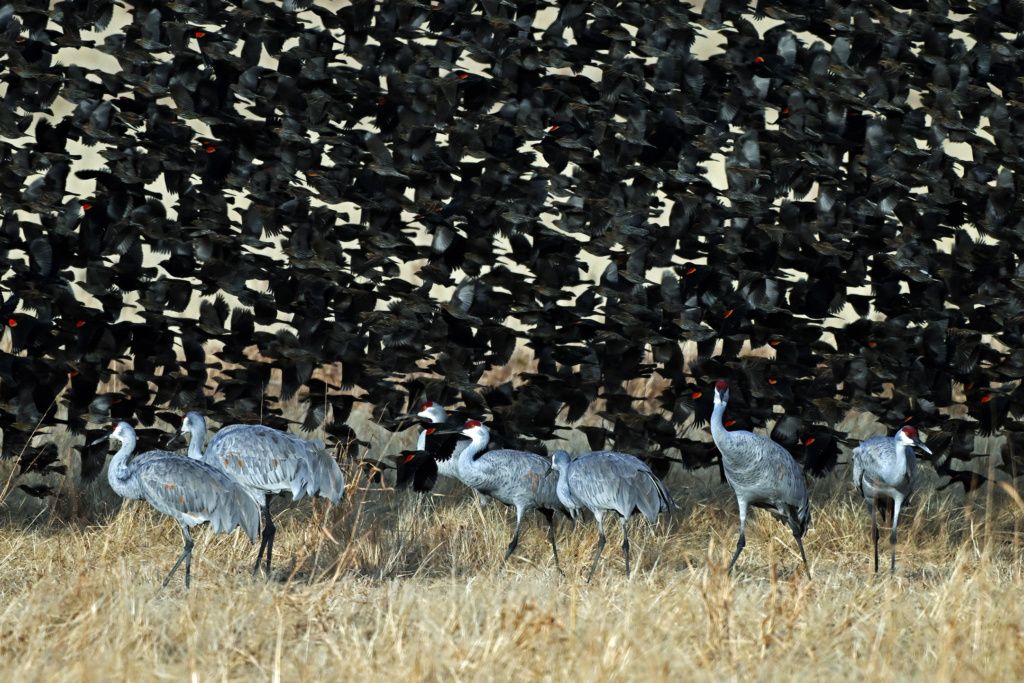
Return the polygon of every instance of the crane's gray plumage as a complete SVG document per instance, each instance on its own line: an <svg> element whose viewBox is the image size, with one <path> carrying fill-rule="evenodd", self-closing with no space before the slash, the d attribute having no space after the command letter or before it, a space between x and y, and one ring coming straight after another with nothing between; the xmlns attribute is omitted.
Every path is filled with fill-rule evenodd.
<svg viewBox="0 0 1024 683"><path fill-rule="evenodd" d="M260 502L248 490L214 467L164 451L149 451L129 460L137 443L135 431L127 422L119 422L110 434L94 442L98 443L106 439L118 440L122 444L108 467L108 481L115 492L126 499L147 501L160 512L175 519L180 524L185 548L164 582L165 587L182 562L186 561L185 576L186 587L190 586L190 567L193 542L188 529L208 521L215 532L229 532L239 525L253 543L259 534Z"/></svg>
<svg viewBox="0 0 1024 683"><path fill-rule="evenodd" d="M549 525L549 536L557 569L561 572L557 554L554 526L554 511L561 511L569 516L556 493L557 475L553 474L550 461L533 452L504 449L482 452L489 443L489 430L478 421L469 420L461 432L470 439L458 458L458 476L468 486L477 491L481 498L488 497L515 508L517 517L515 531L504 558L506 562L517 546L522 519L526 513L536 509L544 515Z"/></svg>
<svg viewBox="0 0 1024 683"><path fill-rule="evenodd" d="M875 572L878 572L878 544L879 534L875 512L877 508L883 516L891 501L892 527L890 539L891 547L891 574L895 569L895 549L898 522L901 506L912 493L917 473L916 460L913 446L918 446L927 452L932 453L921 441L915 428L907 426L900 429L894 437L879 436L864 441L852 451L854 485L864 498L872 521L872 531L874 546Z"/></svg>
<svg viewBox="0 0 1024 683"><path fill-rule="evenodd" d="M807 562L801 540L811 521L809 501L803 473L789 452L770 439L743 430L727 431L723 425L722 418L729 396L728 384L723 380L716 383L711 426L713 439L721 455L724 472L737 497L740 519L740 533L736 549L729 566L730 573L745 544L745 525L749 506L766 508L779 520L789 525L798 544L805 567Z"/></svg>
<svg viewBox="0 0 1024 683"><path fill-rule="evenodd" d="M344 494L344 476L337 462L325 448L324 441L309 440L261 425L233 425L220 429L203 451L206 434L205 418L194 410L185 416L180 433L192 435L188 450L189 459L201 461L218 469L263 499L264 530L254 572L258 569L265 549L267 557L266 569L269 576L275 529L270 513L270 500L274 494L290 491L296 501L307 495L325 497L337 506Z"/></svg>
<svg viewBox="0 0 1024 683"><path fill-rule="evenodd" d="M588 578L588 583L592 578L606 541L603 525L604 513L614 510L620 515L623 535L623 548L627 577L629 573L629 546L625 523L638 509L653 525L660 511L674 512L676 506L668 491L647 465L631 455L609 451L586 452L571 461L567 451L559 450L552 455L552 468L558 472L557 496L575 520L585 507L594 514L599 530L598 548Z"/></svg>

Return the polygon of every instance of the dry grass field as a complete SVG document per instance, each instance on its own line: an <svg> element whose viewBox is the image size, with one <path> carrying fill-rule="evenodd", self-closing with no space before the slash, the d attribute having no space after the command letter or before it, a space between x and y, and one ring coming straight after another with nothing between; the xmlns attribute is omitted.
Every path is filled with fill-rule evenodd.
<svg viewBox="0 0 1024 683"><path fill-rule="evenodd" d="M749 528L748 544L731 580L724 572L738 533L735 499L716 479L676 471L669 481L681 511L652 529L641 517L630 523L634 573L625 579L617 525L612 525L604 557L591 585L583 581L597 542L592 518L574 528L563 522L558 533L564 578L556 573L543 525L531 519L510 562L501 562L515 519L510 510L480 509L461 485L442 486L440 494L425 498L373 484L350 469L349 499L335 510L322 503L277 501L278 530L273 581L249 576L256 549L241 536L197 532L192 590L187 592L180 573L165 590L159 586L181 548L177 526L140 502L105 508L105 480L61 495L51 509L34 513L11 497L0 509L0 657L6 681L336 680L633 680L1020 679L1024 673L1020 506L1000 487L964 498L958 491L937 493L928 478L904 515L895 576L871 573L867 517L842 464L832 476L812 484L813 523L805 539L813 577L805 576L788 530L761 513ZM376 452L394 452L413 437L380 431L371 436Z"/></svg>

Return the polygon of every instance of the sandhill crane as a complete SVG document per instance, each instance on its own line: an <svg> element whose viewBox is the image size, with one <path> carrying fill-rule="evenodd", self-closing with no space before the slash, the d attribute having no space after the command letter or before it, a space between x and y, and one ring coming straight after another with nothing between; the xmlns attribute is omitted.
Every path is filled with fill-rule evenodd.
<svg viewBox="0 0 1024 683"><path fill-rule="evenodd" d="M269 577L274 539L276 531L270 512L270 501L274 494L291 491L294 500L299 500L305 495L326 497L336 506L344 495L344 476L336 460L327 452L323 441L306 439L261 425L233 425L220 429L203 451L206 432L205 419L200 413L193 411L186 414L179 435L191 434L188 452L189 458L204 462L228 474L231 478L245 486L258 498L263 497L264 528L260 547L253 573L258 571L261 558L266 549L266 572Z"/></svg>
<svg viewBox="0 0 1024 683"><path fill-rule="evenodd" d="M802 471L788 451L770 439L742 430L727 431L721 421L729 398L729 387L727 381L718 381L715 386L714 405L711 422L711 430L714 441L721 455L724 472L737 497L740 519L740 532L736 549L729 566L729 574L745 545L745 525L749 506L761 507L769 510L774 517L789 525L797 542L806 568L807 562L801 539L810 524L811 517L807 491Z"/></svg>
<svg viewBox="0 0 1024 683"><path fill-rule="evenodd" d="M181 563L185 561L185 585L190 588L190 569L193 540L188 529L209 520L214 532L229 532L239 525L254 544L259 533L260 503L248 490L214 467L164 451L148 451L128 461L135 448L137 441L134 429L126 422L119 422L108 435L94 441L93 446L107 439L120 441L121 445L108 467L108 482L118 495L131 500L147 500L155 509L173 518L180 524L185 548L163 583L165 588Z"/></svg>
<svg viewBox="0 0 1024 683"><path fill-rule="evenodd" d="M557 450L552 457L552 469L558 472L557 494L562 504L576 520L579 516L582 508L587 508L594 514L599 530L598 548L587 581L591 580L606 542L602 519L607 511L615 510L620 516L623 535L623 549L627 577L629 573L629 546L626 525L631 515L638 509L653 525L660 511L674 512L676 506L668 491L647 465L633 456L619 452L603 451L583 453L572 461L565 450Z"/></svg>
<svg viewBox="0 0 1024 683"><path fill-rule="evenodd" d="M478 420L468 420L460 433L470 438L458 459L459 477L468 486L480 494L516 508L517 521L514 533L504 558L506 562L517 546L522 520L526 513L535 509L544 515L549 525L549 536L557 569L561 573L556 546L554 524L554 514L556 510L568 515L556 492L557 478L551 471L551 463L544 457L531 452L505 449L482 452L490 441L489 430Z"/></svg>
<svg viewBox="0 0 1024 683"><path fill-rule="evenodd" d="M892 437L879 436L864 441L852 451L853 473L854 484L865 500L871 518L874 547L875 573L878 573L878 547L879 533L875 512L877 507L885 521L885 513L888 508L892 516L891 547L891 574L895 569L895 550L898 520L902 504L912 493L917 472L914 445L931 454L930 449L922 443L915 428L911 426L904 426Z"/></svg>

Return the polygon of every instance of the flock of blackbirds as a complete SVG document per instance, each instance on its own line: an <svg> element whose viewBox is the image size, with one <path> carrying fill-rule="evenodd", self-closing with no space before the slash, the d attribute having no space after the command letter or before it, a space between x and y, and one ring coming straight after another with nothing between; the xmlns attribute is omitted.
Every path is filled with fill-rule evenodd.
<svg viewBox="0 0 1024 683"><path fill-rule="evenodd" d="M1013 477L1024 467L1024 268L1018 177L1024 169L1024 6L1017 0L975 6L965 0L899 0L890 3L708 0L698 9L676 0L503 0L363 1L334 5L306 0L186 0L121 4L109 0L0 0L0 315L11 352L0 355L0 416L4 457L19 459L19 472L63 473L69 458L52 446L55 431L81 435L81 477L94 477L103 466L107 444L92 445L112 421L135 421L142 450L153 448L185 411L200 410L217 421L287 427L279 402L299 396L308 408L300 425L356 452L361 443L347 422L355 402L372 404L374 419L391 429L426 399L488 417L493 441L539 451L596 407L604 425L584 427L590 445L641 456L660 474L674 461L693 468L719 464L717 450L688 431L710 421L715 380L732 380L731 424L766 430L812 475L830 472L847 443L838 425L851 409L873 414L890 429L912 424L927 438L937 470L970 490L984 479L952 464L973 458L975 434L1007 436L1000 468ZM533 356L531 368L496 386L480 383L484 372L507 364L517 348ZM652 376L668 382L653 402L632 388ZM341 367L338 386L313 376L323 366Z"/></svg>

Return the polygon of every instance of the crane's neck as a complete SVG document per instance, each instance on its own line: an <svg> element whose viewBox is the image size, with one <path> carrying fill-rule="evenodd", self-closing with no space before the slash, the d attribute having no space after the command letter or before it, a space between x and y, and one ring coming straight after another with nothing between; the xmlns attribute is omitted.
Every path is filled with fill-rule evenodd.
<svg viewBox="0 0 1024 683"><path fill-rule="evenodd" d="M569 483L568 471L568 463L558 469L557 474L556 494L560 502L569 512L573 520L577 518L578 510L578 504L572 493Z"/></svg>
<svg viewBox="0 0 1024 683"><path fill-rule="evenodd" d="M205 444L206 432L205 420L200 427L197 425L191 432L191 437L188 449L188 457L192 459L199 460L203 460L203 448Z"/></svg>
<svg viewBox="0 0 1024 683"><path fill-rule="evenodd" d="M119 436L121 440L121 445L111 461L108 470L108 481L111 487L117 494L126 499L139 500L143 498L141 488L138 483L131 480L128 460L136 447L137 437L132 433Z"/></svg>
<svg viewBox="0 0 1024 683"><path fill-rule="evenodd" d="M726 442L730 439L730 434L725 428L723 422L723 417L726 405L724 401L719 401L716 397L710 422L711 431L715 443Z"/></svg>
<svg viewBox="0 0 1024 683"><path fill-rule="evenodd" d="M911 459L915 459L913 444L905 441L898 437L892 438L894 456L891 460L887 458L880 460L879 465L886 470L889 476L893 478L905 475L909 471Z"/></svg>
<svg viewBox="0 0 1024 683"><path fill-rule="evenodd" d="M913 453L914 442L902 437L902 431L892 438L898 454L903 455L908 447Z"/></svg>
<svg viewBox="0 0 1024 683"><path fill-rule="evenodd" d="M470 438L470 442L460 454L458 464L460 470L465 469L470 472L477 466L475 460L476 456L486 448L489 442L489 434L485 433L482 431L474 431Z"/></svg>

